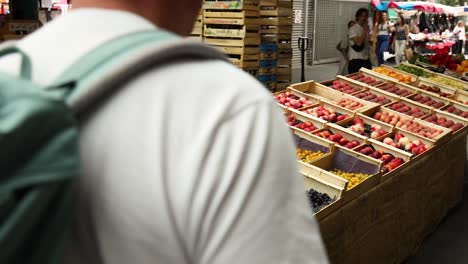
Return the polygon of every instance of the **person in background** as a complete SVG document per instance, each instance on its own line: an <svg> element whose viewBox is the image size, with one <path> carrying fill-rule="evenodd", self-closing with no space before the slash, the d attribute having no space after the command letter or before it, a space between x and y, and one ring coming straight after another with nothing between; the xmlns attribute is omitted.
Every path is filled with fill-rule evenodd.
<svg viewBox="0 0 468 264"><path fill-rule="evenodd" d="M254 77L225 61L187 59L174 62L142 72L124 82L80 123L80 143L82 170L76 186L76 203L69 234L64 244L64 264L196 263L207 264L328 263L320 232L305 192L302 176L298 172L294 141L282 114L272 96ZM53 21L15 44L30 57L34 68L32 81L45 86L52 84L61 74L94 49L117 38L143 32L170 31L180 41L191 32L196 17L201 7L202 0L73 0L73 11ZM14 55L2 59L0 70L17 76L22 57Z"/></svg>
<svg viewBox="0 0 468 264"><path fill-rule="evenodd" d="M398 66L401 62L405 60L405 52L406 48L409 44L409 28L407 24L406 24L402 15L400 14L397 19L395 26L395 32L394 30L395 38L394 45L396 65Z"/></svg>
<svg viewBox="0 0 468 264"><path fill-rule="evenodd" d="M337 47L339 52L340 52L340 60L339 69L337 75L347 75L348 73L349 57L348 52L349 54L349 40L348 42L349 37L348 33L347 33L344 39L341 40ZM354 20L348 22L348 30L356 23Z"/></svg>
<svg viewBox="0 0 468 264"><path fill-rule="evenodd" d="M389 25L388 21L387 14L386 12L383 12L379 18L378 22L374 27L377 34L377 38L376 53L378 61L378 66L385 63L384 58L384 52L387 50L389 42Z"/></svg>
<svg viewBox="0 0 468 264"><path fill-rule="evenodd" d="M462 20L459 20L457 24L453 31L453 34L456 40L456 42L452 53L455 54L462 54L464 41L466 40L465 33L465 28L464 24Z"/></svg>
<svg viewBox="0 0 468 264"><path fill-rule="evenodd" d="M370 69L373 68L369 58L369 38L370 28L368 22L369 14L369 10L365 8L360 8L356 13L356 24L349 29L349 60L348 70L349 74L355 73L359 71L362 67Z"/></svg>

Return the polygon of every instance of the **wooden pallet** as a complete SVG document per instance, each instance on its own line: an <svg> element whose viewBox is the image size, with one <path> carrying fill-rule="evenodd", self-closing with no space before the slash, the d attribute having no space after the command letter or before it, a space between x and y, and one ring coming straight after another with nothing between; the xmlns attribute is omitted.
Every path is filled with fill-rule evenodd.
<svg viewBox="0 0 468 264"><path fill-rule="evenodd" d="M278 82L284 82L289 81L290 83L292 79L291 74L279 75L277 73L276 80Z"/></svg>
<svg viewBox="0 0 468 264"><path fill-rule="evenodd" d="M259 0L255 0L233 1L219 1L216 0L212 1L204 1L203 4L202 8L205 10L259 10Z"/></svg>
<svg viewBox="0 0 468 264"><path fill-rule="evenodd" d="M265 60L276 60L278 57L278 53L276 52L264 52L260 53L260 59Z"/></svg>
<svg viewBox="0 0 468 264"><path fill-rule="evenodd" d="M258 37L239 39L230 39L218 38L204 37L204 42L210 45L216 46L237 47L254 46L258 46L260 43L260 38Z"/></svg>
<svg viewBox="0 0 468 264"><path fill-rule="evenodd" d="M259 31L260 27L257 25L220 25L204 24L204 37L239 38L259 38Z"/></svg>
<svg viewBox="0 0 468 264"><path fill-rule="evenodd" d="M262 34L292 34L292 26L283 26L265 25L261 25L260 32Z"/></svg>
<svg viewBox="0 0 468 264"><path fill-rule="evenodd" d="M287 49L292 49L292 44L290 43L279 43L277 44L278 46L278 50Z"/></svg>
<svg viewBox="0 0 468 264"><path fill-rule="evenodd" d="M229 57L229 60L236 66L242 68L257 69L258 72L259 65L260 53L258 47L227 47L217 46L218 49Z"/></svg>
<svg viewBox="0 0 468 264"><path fill-rule="evenodd" d="M261 74L277 74L277 67L260 67L258 73Z"/></svg>
<svg viewBox="0 0 468 264"><path fill-rule="evenodd" d="M260 7L260 16L265 17L292 17L292 8L267 6L266 7L264 6L265 7Z"/></svg>
<svg viewBox="0 0 468 264"><path fill-rule="evenodd" d="M215 11L205 10L204 13L204 24L225 25L260 25L259 16L259 11L250 11L246 10L235 12L219 12Z"/></svg>
<svg viewBox="0 0 468 264"><path fill-rule="evenodd" d="M292 71L292 68L290 67L280 66L278 67L277 68L277 75L291 75Z"/></svg>
<svg viewBox="0 0 468 264"><path fill-rule="evenodd" d="M264 25L281 26L291 26L292 24L292 18L288 17L263 17L261 18L260 19L260 25Z"/></svg>
<svg viewBox="0 0 468 264"><path fill-rule="evenodd" d="M278 65L281 66L291 66L292 64L292 59L278 59Z"/></svg>
<svg viewBox="0 0 468 264"><path fill-rule="evenodd" d="M261 34L261 36L262 42L267 43L274 43L289 42L292 40L292 36L289 34Z"/></svg>
<svg viewBox="0 0 468 264"><path fill-rule="evenodd" d="M260 0L259 5L261 7L265 6L268 7L276 7L293 8L293 2L290 0Z"/></svg>

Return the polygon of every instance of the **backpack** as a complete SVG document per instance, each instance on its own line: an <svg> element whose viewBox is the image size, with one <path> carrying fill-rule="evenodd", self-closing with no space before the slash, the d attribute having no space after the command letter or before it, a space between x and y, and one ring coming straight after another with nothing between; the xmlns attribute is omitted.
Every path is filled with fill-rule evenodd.
<svg viewBox="0 0 468 264"><path fill-rule="evenodd" d="M78 129L79 121L90 115L106 97L132 79L146 71L180 61L201 60L226 60L225 56L218 52L201 44L183 40L167 32L161 31L150 31L130 34L113 40L94 50L82 58L71 67L50 87L41 87L31 82L31 62L27 55L13 44L5 45L0 50L0 57L15 53L20 55L22 60L19 78L0 72L0 264L53 264L60 263L65 239L73 211L74 184L80 173L79 138Z"/></svg>

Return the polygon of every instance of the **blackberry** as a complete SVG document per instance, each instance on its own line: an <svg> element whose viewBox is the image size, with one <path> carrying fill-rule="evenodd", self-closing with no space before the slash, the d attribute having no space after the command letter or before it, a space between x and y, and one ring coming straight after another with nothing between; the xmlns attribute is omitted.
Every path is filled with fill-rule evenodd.
<svg viewBox="0 0 468 264"><path fill-rule="evenodd" d="M306 193L309 199L310 205L314 213L316 213L333 202L334 200L327 194L318 192L313 189L308 190Z"/></svg>

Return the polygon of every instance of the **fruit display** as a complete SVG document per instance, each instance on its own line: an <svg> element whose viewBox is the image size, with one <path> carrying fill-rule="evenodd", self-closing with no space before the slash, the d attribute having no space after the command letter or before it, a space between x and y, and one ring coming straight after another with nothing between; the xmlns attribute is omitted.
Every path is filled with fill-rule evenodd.
<svg viewBox="0 0 468 264"><path fill-rule="evenodd" d="M296 155L299 161L300 160L304 162L309 163L310 163L315 160L324 156L325 154L322 152L321 151L315 152L308 150L301 149L297 148L296 151Z"/></svg>
<svg viewBox="0 0 468 264"><path fill-rule="evenodd" d="M361 73L359 73L355 75L350 77L349 78L362 83L372 86L377 86L382 84L385 82L377 80L371 77L365 76Z"/></svg>
<svg viewBox="0 0 468 264"><path fill-rule="evenodd" d="M435 114L432 115L427 117L424 120L431 123L448 128L449 128L453 131L457 131L465 126L460 122L454 122L453 120L449 120L445 117L439 117Z"/></svg>
<svg viewBox="0 0 468 264"><path fill-rule="evenodd" d="M381 105L385 105L391 103L392 101L385 96L381 95L377 95L369 91L365 91L352 95L360 99L371 102L376 103Z"/></svg>
<svg viewBox="0 0 468 264"><path fill-rule="evenodd" d="M382 161L383 165L382 170L383 173L387 173L395 169L405 163L405 161L401 158L397 158L392 155L393 154L386 153L382 150L377 150L371 145L366 145L361 148L357 150L355 150L362 154Z"/></svg>
<svg viewBox="0 0 468 264"><path fill-rule="evenodd" d="M346 148L351 149L355 148L361 144L359 141L355 140L351 140L338 133L333 134L331 131L327 130L323 130L323 131L316 132L315 135L320 137L331 141L337 144Z"/></svg>
<svg viewBox="0 0 468 264"><path fill-rule="evenodd" d="M396 133L394 137L392 138L388 137L383 140L383 143L393 147L401 149L413 154L414 155L419 155L428 150L428 146L427 146L419 140L414 140L412 141L407 137L400 133Z"/></svg>
<svg viewBox="0 0 468 264"><path fill-rule="evenodd" d="M433 55L429 56L428 60L431 64L439 66L439 65L442 66L446 67L446 68L454 71L457 70L458 64L459 66L464 58L460 58L457 56L449 55L447 51L447 53L443 52L437 52Z"/></svg>
<svg viewBox="0 0 468 264"><path fill-rule="evenodd" d="M401 102L398 102L389 106L388 107L395 111L417 118L421 117L427 114L427 113L422 111L420 108L416 107L412 107L411 105Z"/></svg>
<svg viewBox="0 0 468 264"><path fill-rule="evenodd" d="M376 124L374 125L365 124L364 120L360 117L356 117L346 128L354 132L367 137L370 138L376 139L381 137L388 133L388 132L384 130L381 126Z"/></svg>
<svg viewBox="0 0 468 264"><path fill-rule="evenodd" d="M311 115L323 120L333 123L339 122L351 117L346 114L342 114L335 111L334 109L330 108L325 108L325 107L321 105L310 109L303 110L304 113Z"/></svg>
<svg viewBox="0 0 468 264"><path fill-rule="evenodd" d="M410 97L410 99L417 102L430 107L437 108L437 109L442 108L445 104L444 102L435 100L429 96L420 94L417 94L417 95Z"/></svg>
<svg viewBox="0 0 468 264"><path fill-rule="evenodd" d="M437 94L443 97L448 97L452 95L448 93L445 93L439 88L435 86L426 85L422 84L423 85L419 85L419 89L420 89L433 93Z"/></svg>
<svg viewBox="0 0 468 264"><path fill-rule="evenodd" d="M328 86L331 88L338 91L348 94L353 94L363 89L350 86L347 82L342 81L338 80L334 80L332 85Z"/></svg>
<svg viewBox="0 0 468 264"><path fill-rule="evenodd" d="M402 64L396 67L395 68L399 70L404 71L417 76L422 77L428 78L433 76L433 74L427 72L420 68L414 67L407 65Z"/></svg>
<svg viewBox="0 0 468 264"><path fill-rule="evenodd" d="M398 95L402 97L406 97L412 94L414 92L408 89L400 88L397 86L393 84L389 83L386 84L379 87L378 88L385 91Z"/></svg>
<svg viewBox="0 0 468 264"><path fill-rule="evenodd" d="M305 193L307 194L311 206L314 213L318 212L335 201L333 199L327 194L318 192L313 189L311 189Z"/></svg>
<svg viewBox="0 0 468 264"><path fill-rule="evenodd" d="M318 129L319 128L315 127L313 123L309 121L306 121L304 122L300 120L297 120L295 115L293 114L288 114L290 115L286 115L286 120L289 126L295 127L302 130L306 132L311 132Z"/></svg>
<svg viewBox="0 0 468 264"><path fill-rule="evenodd" d="M464 111L457 107L453 105L451 105L445 109L445 111L464 118L468 118L468 111Z"/></svg>
<svg viewBox="0 0 468 264"><path fill-rule="evenodd" d="M343 172L342 170L336 169L332 169L334 170L328 171L338 176L347 180L348 180L348 183L347 190L349 190L355 187L364 181L371 176L373 176L369 174L357 173Z"/></svg>
<svg viewBox="0 0 468 264"><path fill-rule="evenodd" d="M411 120L403 118L400 116L392 113L386 112L378 112L374 114L373 118L380 121L387 123L394 126L414 133L420 136L425 137L430 139L434 139L444 133L444 131L434 128L423 125L421 123Z"/></svg>
<svg viewBox="0 0 468 264"><path fill-rule="evenodd" d="M313 105L313 102L309 99L305 97L300 97L290 92L282 92L276 95L275 96L276 102L289 108L298 109L309 106Z"/></svg>
<svg viewBox="0 0 468 264"><path fill-rule="evenodd" d="M436 83L448 86L454 88L462 90L466 87L463 84L458 81L452 80L452 79L441 76L433 76L435 77L430 77L429 79Z"/></svg>
<svg viewBox="0 0 468 264"><path fill-rule="evenodd" d="M461 63L457 65L456 72L460 74L467 72L468 72L468 60L464 60L462 61L461 62Z"/></svg>
<svg viewBox="0 0 468 264"><path fill-rule="evenodd" d="M406 83L411 83L412 81L412 80L411 76L407 75L404 75L390 69L383 67L377 67L372 70L378 73L385 75L398 80L399 82Z"/></svg>
<svg viewBox="0 0 468 264"><path fill-rule="evenodd" d="M364 106L364 105L354 100L347 98L343 98L337 103L338 105L347 109L354 110L358 109Z"/></svg>

